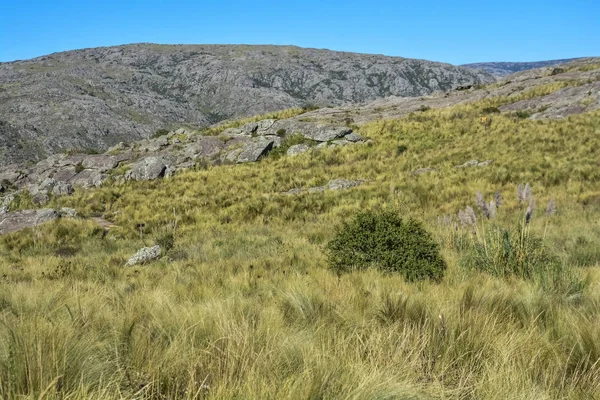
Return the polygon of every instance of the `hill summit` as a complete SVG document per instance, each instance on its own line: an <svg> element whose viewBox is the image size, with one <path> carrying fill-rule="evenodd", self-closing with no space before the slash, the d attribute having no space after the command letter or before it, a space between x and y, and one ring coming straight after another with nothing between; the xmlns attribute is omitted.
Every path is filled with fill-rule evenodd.
<svg viewBox="0 0 600 400"><path fill-rule="evenodd" d="M227 119L310 105L329 106L366 102L389 96L421 96L462 86L490 82L494 79L486 73L452 65L421 60L284 46L134 44L121 46L79 50L53 54L33 59L0 64L0 162L4 164L28 160L39 160L50 154L76 148L103 150L121 141L130 142L149 137L158 129L182 126L203 127Z"/></svg>

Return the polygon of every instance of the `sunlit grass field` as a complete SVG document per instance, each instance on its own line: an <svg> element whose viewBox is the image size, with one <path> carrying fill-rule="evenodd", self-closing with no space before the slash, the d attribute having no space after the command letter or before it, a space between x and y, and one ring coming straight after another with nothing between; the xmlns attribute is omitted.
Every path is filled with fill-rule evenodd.
<svg viewBox="0 0 600 400"><path fill-rule="evenodd" d="M254 164L211 166L155 181L111 185L52 200L51 207L75 207L82 218L57 222L0 238L0 398L89 399L253 399L600 399L600 117L599 111L557 120L537 121L493 113L490 127L479 124L483 109L498 105L491 99L472 104L414 113L398 120L372 122L358 129L371 143L317 150L295 157L268 157ZM405 218L417 218L435 238L448 265L443 281L406 283L401 276L372 269L342 274L329 270L324 248L341 222L363 210L393 210ZM517 203L516 185L530 183L536 207L526 228L559 258L566 273L550 284L541 280L492 275L465 267L464 260L483 233L499 226L511 231L523 226L527 205ZM124 267L126 260L140 248L163 242L172 235L174 242L161 259L138 267ZM348 190L296 195L283 194L292 188L320 186L335 178L366 180L362 185ZM476 191L489 201L498 190L503 200L495 219L487 220L475 207ZM456 214L469 205L477 210L477 226L463 227ZM107 232L85 217L100 216L118 225ZM473 159L493 161L485 167L456 168ZM554 198L558 212L547 216L546 204ZM435 171L412 174L422 167Z"/></svg>

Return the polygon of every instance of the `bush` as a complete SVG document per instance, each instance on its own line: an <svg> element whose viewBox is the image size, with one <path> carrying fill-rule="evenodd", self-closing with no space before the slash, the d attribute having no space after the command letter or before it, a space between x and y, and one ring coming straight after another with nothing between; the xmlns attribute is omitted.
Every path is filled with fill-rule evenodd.
<svg viewBox="0 0 600 400"><path fill-rule="evenodd" d="M156 240L156 244L158 244L164 252L167 252L173 248L174 244L174 235L170 232L166 232L168 233L161 234Z"/></svg>
<svg viewBox="0 0 600 400"><path fill-rule="evenodd" d="M482 109L482 113L485 114L489 114L500 113L501 111L496 107L486 107Z"/></svg>
<svg viewBox="0 0 600 400"><path fill-rule="evenodd" d="M369 211L358 214L350 222L344 222L338 228L334 239L327 244L326 249L329 264L332 269L339 273L375 267L385 271L401 273L409 281L428 279L439 281L443 276L446 265L439 252L439 247L420 223L412 219L405 221L394 211Z"/></svg>

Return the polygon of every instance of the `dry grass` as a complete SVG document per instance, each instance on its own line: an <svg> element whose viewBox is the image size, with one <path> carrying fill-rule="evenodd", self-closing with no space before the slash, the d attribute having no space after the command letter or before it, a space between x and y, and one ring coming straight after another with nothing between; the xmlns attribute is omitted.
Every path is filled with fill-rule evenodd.
<svg viewBox="0 0 600 400"><path fill-rule="evenodd" d="M598 270L600 235L600 170L598 163L600 113L589 113L558 121L516 120L499 114L486 131L478 122L481 109L492 105L488 100L472 105L422 112L394 121L373 122L360 130L375 143L316 151L296 157L268 158L257 164L213 167L187 172L165 180L104 187L53 200L54 206L73 206L83 215L100 215L117 225L106 237L92 221L68 220L0 238L0 397L61 399L338 398L358 399L451 398L474 399L588 399L600 396L600 274ZM459 267L467 248L459 240L471 234L437 222L439 216L454 215L474 202L478 190L488 201L498 189L504 198L496 222L509 226L522 219L526 208L517 202L516 185L528 181L539 204L529 227L588 283L575 291L550 290L534 281L497 277ZM327 268L322 249L336 224L360 210L393 207L406 216L421 219L440 242L449 267L443 282L407 284L399 276L370 270L338 276ZM176 243L162 260L131 269L122 266L134 251L171 231ZM334 178L367 179L367 183L351 190L289 196L280 193L295 187L319 186ZM487 167L455 168L471 159L495 161ZM544 206L550 198L556 199L557 213L547 218ZM432 166L438 171L413 177L411 170ZM135 224L146 223L143 241Z"/></svg>

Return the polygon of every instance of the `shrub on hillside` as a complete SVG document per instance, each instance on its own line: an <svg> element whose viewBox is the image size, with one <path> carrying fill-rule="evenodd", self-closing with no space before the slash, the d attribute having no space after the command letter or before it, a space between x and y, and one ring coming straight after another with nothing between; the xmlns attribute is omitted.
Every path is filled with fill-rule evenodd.
<svg viewBox="0 0 600 400"><path fill-rule="evenodd" d="M352 220L343 222L338 228L334 239L327 244L326 249L329 264L332 269L339 273L375 267L385 271L401 273L409 281L428 279L439 281L443 276L446 265L440 254L438 245L420 223L412 219L405 221L396 213L392 211L367 211L356 215Z"/></svg>

